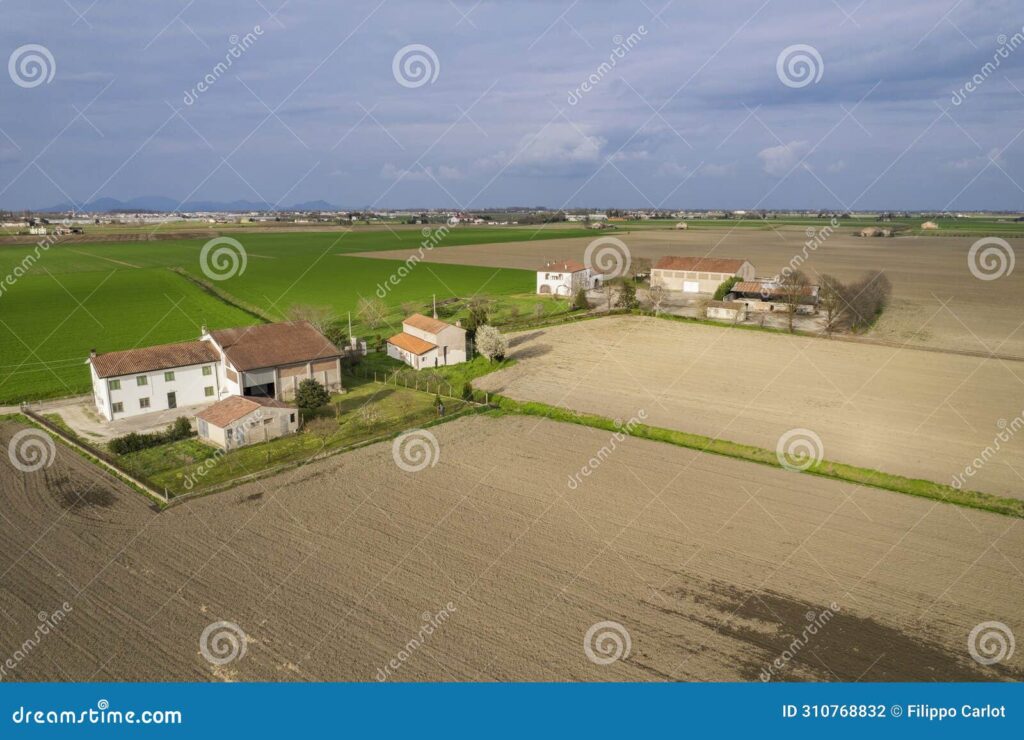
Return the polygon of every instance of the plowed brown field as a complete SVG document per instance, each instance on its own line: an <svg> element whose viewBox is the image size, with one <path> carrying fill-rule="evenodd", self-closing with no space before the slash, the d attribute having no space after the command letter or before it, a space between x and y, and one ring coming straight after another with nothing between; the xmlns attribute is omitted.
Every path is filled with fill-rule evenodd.
<svg viewBox="0 0 1024 740"><path fill-rule="evenodd" d="M522 400L533 400L626 420L644 409L650 424L775 450L779 438L790 429L809 429L820 437L824 458L881 471L948 484L989 447L993 449L963 487L1024 499L1024 431L1019 431L1024 405L1024 363L723 328L643 317L614 317L529 332L514 338L511 356L521 358L516 365L477 380L474 386ZM995 442L1001 432L1010 439Z"/></svg>
<svg viewBox="0 0 1024 740"><path fill-rule="evenodd" d="M42 613L69 602L69 618L9 667L3 680L371 680L395 658L394 679L755 680L815 619L823 625L774 675L780 679L860 680L1024 678L1021 650L1007 663L984 668L969 657L966 640L974 625L992 620L1020 626L1024 601L1024 530L1016 520L628 438L574 490L566 480L610 441L608 433L536 419L472 417L434 428L441 450L438 465L413 474L397 468L389 444L373 446L158 513L61 446L52 466L36 473L18 472L0 455L0 661L24 651ZM216 667L199 653L200 634L221 619L237 624L248 638L245 655ZM584 650L584 634L602 620L618 622L629 636L631 652L607 666L589 661ZM410 646L425 617L448 607L448 618L420 644ZM17 426L0 425L4 449Z"/></svg>

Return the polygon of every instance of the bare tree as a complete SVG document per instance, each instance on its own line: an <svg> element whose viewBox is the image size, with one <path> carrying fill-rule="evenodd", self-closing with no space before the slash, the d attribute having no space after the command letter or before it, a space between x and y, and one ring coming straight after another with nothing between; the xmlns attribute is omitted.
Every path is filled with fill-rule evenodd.
<svg viewBox="0 0 1024 740"><path fill-rule="evenodd" d="M326 333L329 328L337 319L335 312L331 307L325 306L316 306L304 304L294 304L288 308L286 312L287 318L291 321L305 321L309 323L321 333Z"/></svg>
<svg viewBox="0 0 1024 740"><path fill-rule="evenodd" d="M630 266L629 275L635 282L642 276L651 274L652 263L649 258L638 257L632 259Z"/></svg>
<svg viewBox="0 0 1024 740"><path fill-rule="evenodd" d="M388 308L381 299L364 297L359 299L356 312L362 321L372 328L378 328L386 323L388 312Z"/></svg>
<svg viewBox="0 0 1024 740"><path fill-rule="evenodd" d="M657 316L661 311L663 304L667 297L665 289L660 285L654 285L649 288L647 293L651 309Z"/></svg>
<svg viewBox="0 0 1024 740"><path fill-rule="evenodd" d="M403 315L407 317L411 315L419 312L421 307L417 302L410 301L406 301L401 304Z"/></svg>
<svg viewBox="0 0 1024 740"><path fill-rule="evenodd" d="M808 296L810 284L806 276L800 270L795 270L781 276L778 286L778 294L785 307L789 331L793 333L795 317L801 305L805 304Z"/></svg>
<svg viewBox="0 0 1024 740"><path fill-rule="evenodd" d="M882 271L874 271L866 274L862 280L848 286L846 299L849 306L851 317L851 328L857 330L869 327L877 318L885 308L891 296L892 287L890 282Z"/></svg>
<svg viewBox="0 0 1024 740"><path fill-rule="evenodd" d="M838 279L828 274L823 274L821 278L819 290L819 307L824 312L825 320L825 329L829 337L839 327L846 313L846 303L845 296L847 289Z"/></svg>

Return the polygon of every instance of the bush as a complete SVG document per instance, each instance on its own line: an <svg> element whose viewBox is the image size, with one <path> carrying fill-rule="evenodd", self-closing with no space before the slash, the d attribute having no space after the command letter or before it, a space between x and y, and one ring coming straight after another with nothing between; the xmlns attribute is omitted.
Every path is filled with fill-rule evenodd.
<svg viewBox="0 0 1024 740"><path fill-rule="evenodd" d="M624 281L619 287L619 292L615 304L617 308L634 309L639 308L639 302L636 295L636 287L631 281Z"/></svg>
<svg viewBox="0 0 1024 740"><path fill-rule="evenodd" d="M720 284L716 290L713 299L719 301L723 300L727 294L731 292L733 287L740 281L740 278L736 276L732 276Z"/></svg>
<svg viewBox="0 0 1024 740"><path fill-rule="evenodd" d="M330 394L323 385L316 380L311 378L307 378L299 383L296 393L296 403L299 408L305 411L321 408L329 402L330 398Z"/></svg>
<svg viewBox="0 0 1024 740"><path fill-rule="evenodd" d="M572 303L572 310L587 310L591 307L584 288L581 287L577 292Z"/></svg>
<svg viewBox="0 0 1024 740"><path fill-rule="evenodd" d="M108 443L108 447L114 454L124 455L165 444L186 439L194 435L188 418L183 416L178 418L162 432L142 434L133 432L113 439Z"/></svg>
<svg viewBox="0 0 1024 740"><path fill-rule="evenodd" d="M474 392L471 381L466 380L462 387L462 391L461 395L464 400L472 401Z"/></svg>

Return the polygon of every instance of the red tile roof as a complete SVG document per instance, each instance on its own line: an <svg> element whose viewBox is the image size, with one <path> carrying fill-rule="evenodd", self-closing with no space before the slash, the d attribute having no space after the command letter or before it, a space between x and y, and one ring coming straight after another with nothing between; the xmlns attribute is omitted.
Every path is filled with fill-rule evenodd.
<svg viewBox="0 0 1024 740"><path fill-rule="evenodd" d="M90 360L99 378L115 377L169 369L220 361L219 355L209 342L197 340L195 341L169 344L111 352L98 355Z"/></svg>
<svg viewBox="0 0 1024 740"><path fill-rule="evenodd" d="M588 269L584 264L574 260L562 260L549 263L544 266L543 271L554 272L563 272L574 273Z"/></svg>
<svg viewBox="0 0 1024 740"><path fill-rule="evenodd" d="M780 286L767 283L752 281L742 281L735 284L732 289L732 292L739 293L744 293L759 294L763 296L774 296L783 295L786 291ZM810 285L806 285L801 288L802 295L807 296L814 296L816 286Z"/></svg>
<svg viewBox="0 0 1024 740"><path fill-rule="evenodd" d="M660 269L717 273L733 275L739 271L746 260L722 258L692 257L681 257L667 256L659 259L653 269Z"/></svg>
<svg viewBox="0 0 1024 740"><path fill-rule="evenodd" d="M433 349L437 349L437 345L429 342L405 332L401 332L388 339L388 343L392 344L399 348L417 355L421 355Z"/></svg>
<svg viewBox="0 0 1024 740"><path fill-rule="evenodd" d="M432 334L437 334L453 325L451 325L438 319L431 318L418 313L410 316L403 321L403 324L407 324L422 331Z"/></svg>
<svg viewBox="0 0 1024 740"><path fill-rule="evenodd" d="M287 322L212 331L211 336L220 345L231 364L238 369L245 371L340 357L340 351L308 322Z"/></svg>
<svg viewBox="0 0 1024 740"><path fill-rule="evenodd" d="M295 407L283 402L270 398L251 396L231 396L214 404L195 415L213 426L223 428L237 420L263 407L294 409Z"/></svg>

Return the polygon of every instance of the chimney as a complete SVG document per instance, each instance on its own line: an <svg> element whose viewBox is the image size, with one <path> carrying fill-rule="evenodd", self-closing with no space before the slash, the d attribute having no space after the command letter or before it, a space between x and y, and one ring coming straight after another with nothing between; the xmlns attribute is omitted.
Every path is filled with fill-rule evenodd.
<svg viewBox="0 0 1024 740"><path fill-rule="evenodd" d="M94 358L98 355L95 348L92 349L90 349L90 353L89 355L90 359Z"/></svg>
<svg viewBox="0 0 1024 740"><path fill-rule="evenodd" d="M206 335L208 332L207 326L204 322L201 326L201 337Z"/></svg>
<svg viewBox="0 0 1024 740"><path fill-rule="evenodd" d="M461 328L462 326L462 324L461 319L457 319L455 323L455 326Z"/></svg>
<svg viewBox="0 0 1024 740"><path fill-rule="evenodd" d="M433 297L433 317L435 320L438 319L438 316L436 308L436 294L434 294Z"/></svg>

